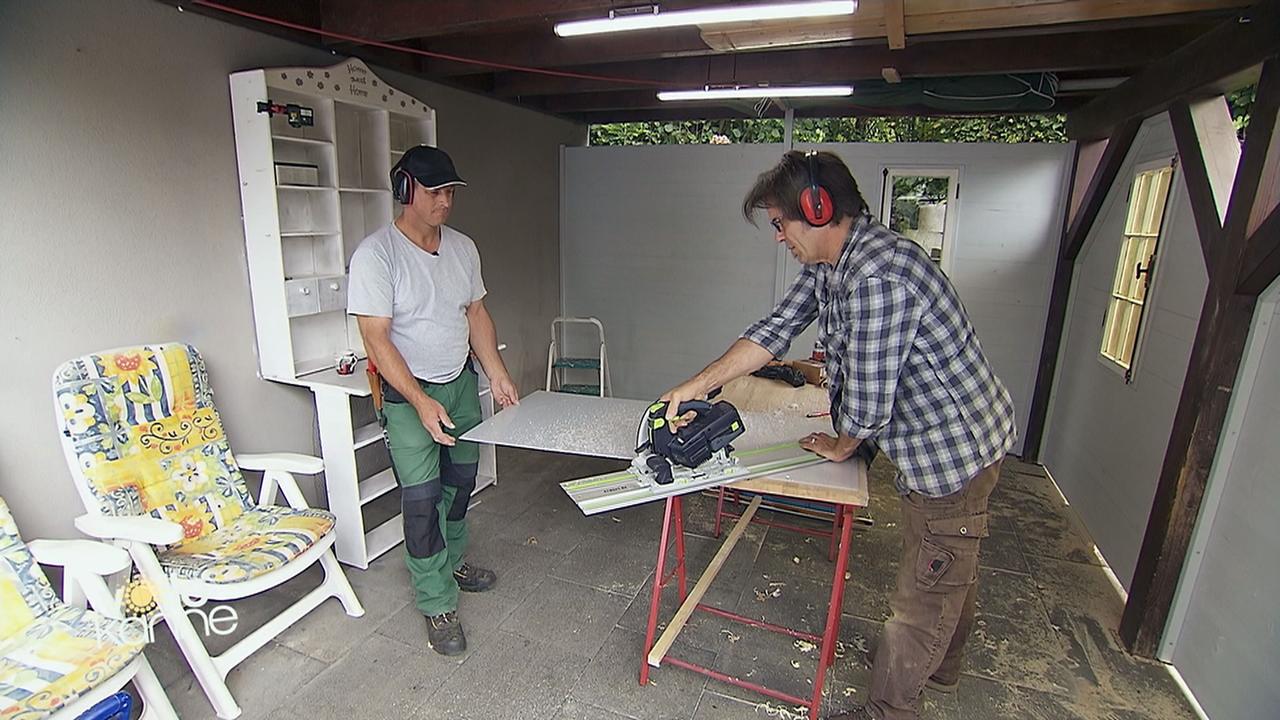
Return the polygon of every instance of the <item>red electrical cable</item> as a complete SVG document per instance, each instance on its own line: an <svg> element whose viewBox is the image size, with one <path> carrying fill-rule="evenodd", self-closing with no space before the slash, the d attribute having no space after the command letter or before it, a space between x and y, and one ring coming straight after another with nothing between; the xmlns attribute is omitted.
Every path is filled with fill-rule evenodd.
<svg viewBox="0 0 1280 720"><path fill-rule="evenodd" d="M439 59L505 70L576 79L593 80L632 85L644 85L662 88L670 84L650 80L627 78L552 70L486 61L424 50L321 29L243 10L207 0L188 0L191 4L295 30L316 34L324 37Z"/></svg>

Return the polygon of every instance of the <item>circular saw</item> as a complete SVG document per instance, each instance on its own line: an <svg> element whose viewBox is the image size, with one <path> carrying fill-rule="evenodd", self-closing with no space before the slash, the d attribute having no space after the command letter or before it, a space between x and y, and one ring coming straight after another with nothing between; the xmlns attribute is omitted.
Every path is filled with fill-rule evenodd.
<svg viewBox="0 0 1280 720"><path fill-rule="evenodd" d="M726 401L714 402L695 400L682 402L677 409L680 416L693 412L693 419L672 429L665 417L669 403L661 400L649 406L639 428L636 451L638 455L632 462L632 468L642 478L653 485L666 485L680 481L698 480L737 465L731 443L746 431L737 407Z"/></svg>

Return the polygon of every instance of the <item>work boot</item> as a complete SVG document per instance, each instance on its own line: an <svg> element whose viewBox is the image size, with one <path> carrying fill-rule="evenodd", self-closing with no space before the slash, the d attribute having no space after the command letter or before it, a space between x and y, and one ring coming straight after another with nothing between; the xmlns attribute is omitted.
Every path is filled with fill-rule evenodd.
<svg viewBox="0 0 1280 720"><path fill-rule="evenodd" d="M473 566L464 561L458 568L453 571L453 575L461 591L468 592L483 592L492 588L496 582L496 575L493 571Z"/></svg>
<svg viewBox="0 0 1280 720"><path fill-rule="evenodd" d="M454 656L466 651L466 641L461 622L458 618L455 610L437 615L425 616L428 623L428 637L430 647L438 653L447 656Z"/></svg>
<svg viewBox="0 0 1280 720"><path fill-rule="evenodd" d="M959 684L959 678L951 679L941 677L935 674L929 677L925 682L926 687L940 693L949 694L955 693Z"/></svg>

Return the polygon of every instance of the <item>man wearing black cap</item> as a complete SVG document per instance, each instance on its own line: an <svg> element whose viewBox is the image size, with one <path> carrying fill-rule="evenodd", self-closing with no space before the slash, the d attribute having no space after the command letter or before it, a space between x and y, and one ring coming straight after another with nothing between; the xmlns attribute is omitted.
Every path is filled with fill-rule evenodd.
<svg viewBox="0 0 1280 720"><path fill-rule="evenodd" d="M496 574L462 561L467 540L466 511L476 481L479 452L476 444L455 439L481 422L476 373L469 358L474 354L490 379L493 396L503 407L518 403L518 392L498 351L495 326L483 303L485 292L478 251L470 237L444 224L450 212L456 188L465 185L446 152L424 145L408 150L391 171L393 196L404 207L396 220L364 239L350 260L348 312L356 317L369 356L382 375L383 405L381 416L395 473L402 489L402 514L407 562L419 610L427 617L430 646L443 655L456 655L466 650L465 636L457 614L458 591L480 592L494 586Z"/></svg>

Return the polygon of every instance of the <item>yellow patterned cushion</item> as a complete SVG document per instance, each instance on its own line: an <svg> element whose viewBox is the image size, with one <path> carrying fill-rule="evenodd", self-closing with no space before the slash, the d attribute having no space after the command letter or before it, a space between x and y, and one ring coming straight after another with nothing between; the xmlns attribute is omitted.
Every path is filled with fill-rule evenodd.
<svg viewBox="0 0 1280 720"><path fill-rule="evenodd" d="M233 523L252 503L239 469L231 453L212 398L203 359L192 346L174 343L138 347L85 356L63 364L55 374L54 389L61 411L58 422L79 463L88 488L104 515L148 514L181 523L185 534L183 543L199 539Z"/></svg>
<svg viewBox="0 0 1280 720"><path fill-rule="evenodd" d="M259 576L283 566L312 546L332 530L336 521L332 514L322 510L296 510L275 506L265 506L245 511L229 524L213 532L159 554L160 563L171 577L192 579L210 583L233 583Z"/></svg>
<svg viewBox="0 0 1280 720"><path fill-rule="evenodd" d="M20 537L15 523L4 501L0 498L0 646L8 638L24 630L40 617L57 607L58 600L47 580Z"/></svg>
<svg viewBox="0 0 1280 720"><path fill-rule="evenodd" d="M120 671L141 652L147 640L147 633L142 623L111 619L82 608L63 606L35 620L21 633L0 642L0 720L33 720L46 717L59 708L75 700Z"/></svg>

